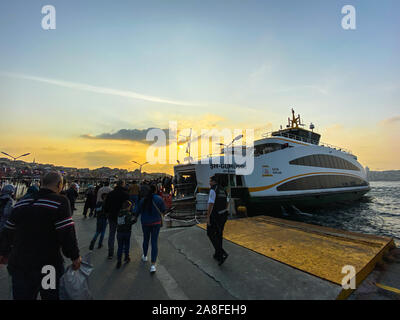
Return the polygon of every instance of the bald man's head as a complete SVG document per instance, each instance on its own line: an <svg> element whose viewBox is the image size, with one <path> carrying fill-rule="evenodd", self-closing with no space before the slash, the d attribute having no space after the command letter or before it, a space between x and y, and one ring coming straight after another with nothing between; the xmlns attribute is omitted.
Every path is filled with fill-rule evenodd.
<svg viewBox="0 0 400 320"><path fill-rule="evenodd" d="M63 179L62 175L58 172L54 171L52 171L45 174L42 179L42 188L44 188L52 190L58 193L62 190L63 186Z"/></svg>

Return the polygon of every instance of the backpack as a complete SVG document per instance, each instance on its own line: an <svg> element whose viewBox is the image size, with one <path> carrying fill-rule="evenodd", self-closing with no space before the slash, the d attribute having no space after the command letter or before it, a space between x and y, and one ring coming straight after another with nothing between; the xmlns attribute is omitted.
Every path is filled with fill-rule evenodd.
<svg viewBox="0 0 400 320"><path fill-rule="evenodd" d="M136 223L135 218L136 217L133 217L131 213L127 212L129 213L123 212L121 211L118 216L117 219L117 223L118 227L123 227L121 228L129 227L133 224Z"/></svg>
<svg viewBox="0 0 400 320"><path fill-rule="evenodd" d="M11 201L10 199L6 198L4 199L0 199L0 231L2 230L5 224L8 217L4 217L4 212L7 205L9 201Z"/></svg>
<svg viewBox="0 0 400 320"><path fill-rule="evenodd" d="M117 218L117 225L120 226L124 226L128 223L127 222L126 220L127 216L126 214L122 214L120 213Z"/></svg>
<svg viewBox="0 0 400 320"><path fill-rule="evenodd" d="M8 201L10 201L10 199L6 198L2 199L0 199L0 220L3 216L4 210L7 205Z"/></svg>

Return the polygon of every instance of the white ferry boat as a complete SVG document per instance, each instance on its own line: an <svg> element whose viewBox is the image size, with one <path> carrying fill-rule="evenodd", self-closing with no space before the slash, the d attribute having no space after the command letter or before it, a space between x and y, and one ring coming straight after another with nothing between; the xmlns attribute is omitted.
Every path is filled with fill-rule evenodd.
<svg viewBox="0 0 400 320"><path fill-rule="evenodd" d="M255 141L253 150L254 160L254 169L252 173L247 175L238 174L236 163L224 164L223 154L213 161L213 157L209 157L209 163L200 162L175 165L174 170L176 181L176 192L174 200L177 203L183 201L194 201L198 192L207 193L209 189L209 177L215 174L219 177L221 184L231 190L231 195L237 205L243 205L247 206L249 214L272 208L280 209L289 206L297 208L308 208L337 202L357 200L370 190L365 168L357 161L357 157L347 150L320 142L320 135L314 132L312 123L309 130L302 128L300 116L296 117L292 109L292 119L288 119L287 128L265 134L263 139ZM221 152L233 152L230 148ZM216 161L221 164L215 166Z"/></svg>

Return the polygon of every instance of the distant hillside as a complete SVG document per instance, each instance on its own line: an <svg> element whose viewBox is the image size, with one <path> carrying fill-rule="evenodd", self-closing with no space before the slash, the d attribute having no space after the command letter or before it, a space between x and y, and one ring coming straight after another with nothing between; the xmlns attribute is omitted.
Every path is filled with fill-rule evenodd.
<svg viewBox="0 0 400 320"><path fill-rule="evenodd" d="M368 175L367 176L369 181L400 181L400 170L390 170L388 171L368 171Z"/></svg>

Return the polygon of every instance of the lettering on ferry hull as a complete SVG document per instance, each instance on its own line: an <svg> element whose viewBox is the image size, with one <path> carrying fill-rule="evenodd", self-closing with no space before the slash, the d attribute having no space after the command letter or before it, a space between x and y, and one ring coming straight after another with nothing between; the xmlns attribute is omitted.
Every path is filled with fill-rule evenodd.
<svg viewBox="0 0 400 320"><path fill-rule="evenodd" d="M210 164L210 168L211 170L218 169L227 169L227 171L233 171L231 172L235 173L235 170L239 168L243 169L247 167L246 166L245 164L240 165L236 164Z"/></svg>
<svg viewBox="0 0 400 320"><path fill-rule="evenodd" d="M281 170L278 168L272 168L272 172L274 175L277 174L282 174Z"/></svg>

